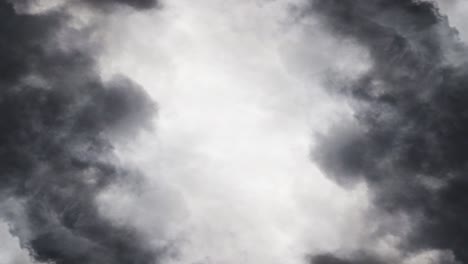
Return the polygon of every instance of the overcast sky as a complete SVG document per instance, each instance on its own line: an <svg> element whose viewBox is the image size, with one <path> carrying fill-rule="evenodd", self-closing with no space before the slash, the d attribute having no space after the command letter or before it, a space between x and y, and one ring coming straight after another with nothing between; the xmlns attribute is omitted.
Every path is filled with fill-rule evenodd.
<svg viewBox="0 0 468 264"><path fill-rule="evenodd" d="M464 189L452 189L452 180L465 187L463 160L467 155L462 151L464 114L466 53L463 41L468 40L468 4L461 0L440 0L423 4L410 0L215 0L75 0L16 1L0 0L0 24L0 42L6 62L0 62L2 96L0 117L8 122L0 127L3 147L1 154L3 171L0 189L0 264L54 263L59 264L303 264L468 264L468 255L460 250L468 245L462 207L451 207L468 201ZM460 98L458 109L440 98ZM411 115L427 106L434 105L427 115ZM429 143L416 141L414 134L428 139ZM432 125L447 127L441 135ZM426 230L434 230L434 236L421 236ZM449 234L441 234L447 225L453 226Z"/></svg>

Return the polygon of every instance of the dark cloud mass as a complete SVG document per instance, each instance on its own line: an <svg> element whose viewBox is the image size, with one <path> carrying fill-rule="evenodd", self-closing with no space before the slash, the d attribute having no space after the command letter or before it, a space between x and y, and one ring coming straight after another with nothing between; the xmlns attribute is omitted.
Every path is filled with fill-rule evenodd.
<svg viewBox="0 0 468 264"><path fill-rule="evenodd" d="M95 204L96 195L111 184L133 173L117 165L112 156L112 146L108 136L123 133L129 137L147 124L155 109L154 104L140 87L124 77L120 77L108 82L102 81L97 70L91 49L80 47L63 48L57 39L58 32L71 31L74 35L81 34L76 29L68 28L68 16L57 11L40 14L20 14L15 11L12 2L0 0L0 180L0 201L17 200L22 208L15 213L2 212L0 216L10 222L12 233L18 235L22 244L36 260L47 263L68 264L104 264L157 263L158 252L149 247L134 229L115 225L101 216ZM138 7L149 7L152 1L116 1ZM100 1L109 4L113 1Z"/></svg>
<svg viewBox="0 0 468 264"><path fill-rule="evenodd" d="M102 7L108 7L115 6L115 4L126 5L135 8L140 9L144 9L156 7L158 3L158 1L154 0L85 0L87 3L95 6Z"/></svg>
<svg viewBox="0 0 468 264"><path fill-rule="evenodd" d="M385 263L377 259L369 256L363 255L364 256L359 256L359 258L352 258L348 259L344 258L340 258L331 254L321 254L323 255L318 255L313 257L310 261L314 264L352 264L356 263L363 264L383 264Z"/></svg>
<svg viewBox="0 0 468 264"><path fill-rule="evenodd" d="M441 15L433 3L413 0L311 0L311 9L321 20L327 29L337 36L353 41L368 51L372 66L370 70L356 81L339 80L339 87L333 87L353 100L357 125L352 127L341 124L324 137L321 146L314 151L315 157L326 172L339 182L358 181L362 179L368 183L376 207L384 214L404 214L410 216L412 227L400 246L404 252L414 252L429 249L447 250L453 253L456 259L462 263L468 263L468 87L467 49L459 40L456 30L450 27L447 18ZM316 258L314 263L376 263L357 260L343 260L329 255Z"/></svg>

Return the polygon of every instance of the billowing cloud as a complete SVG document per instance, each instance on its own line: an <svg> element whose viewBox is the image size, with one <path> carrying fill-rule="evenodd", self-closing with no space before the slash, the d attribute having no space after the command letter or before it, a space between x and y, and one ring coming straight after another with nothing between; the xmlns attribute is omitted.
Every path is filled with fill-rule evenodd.
<svg viewBox="0 0 468 264"><path fill-rule="evenodd" d="M328 0L310 0L312 13L321 18L325 27L339 38L349 39L368 50L372 63L371 69L353 82L342 78L333 88L351 100L354 106L356 123L348 124L339 124L324 137L314 156L328 174L339 182L365 181L371 190L374 204L380 215L379 221L392 215L404 215L409 218L410 228L398 234L401 240L396 247L406 255L427 250L439 250L453 254L455 258L443 258L435 263L467 262L468 229L466 209L468 184L466 174L468 154L466 144L468 110L466 102L468 98L467 49L460 41L456 30L450 26L447 17L443 16L433 3L425 1L393 0L366 1ZM359 257L352 260L341 260L333 256L323 256L315 259L317 263L380 263L373 260L363 260Z"/></svg>
<svg viewBox="0 0 468 264"><path fill-rule="evenodd" d="M70 15L63 10L53 10L48 12L31 14L18 11L11 1L0 1L0 89L0 166L1 170L0 195L2 203L2 218L8 222L12 233L19 238L21 246L27 249L34 259L41 262L61 264L146 263L156 263L159 254L156 249L150 248L134 229L112 223L101 216L95 204L95 198L103 189L122 179L131 177L135 173L124 168L112 157L113 146L109 138L124 135L133 135L146 126L155 109L154 103L139 86L130 80L121 76L105 82L100 77L95 62L93 45L85 40L93 29L80 30L72 27ZM64 36L74 36L78 42L66 43L62 41ZM137 2L126 1L131 5Z"/></svg>
<svg viewBox="0 0 468 264"><path fill-rule="evenodd" d="M86 2L91 5L93 5L99 7L109 7L117 5L115 4L125 5L138 9L143 9L152 8L157 6L158 2L157 0L83 0Z"/></svg>
<svg viewBox="0 0 468 264"><path fill-rule="evenodd" d="M314 256L311 260L312 263L317 264L352 264L356 263L363 264L383 264L385 263L381 261L376 258L370 256L362 255L357 257L359 258L346 259L340 258L331 254L321 254L323 255L318 255Z"/></svg>
<svg viewBox="0 0 468 264"><path fill-rule="evenodd" d="M103 205L113 219L122 219L138 227L157 240L160 234L178 241L178 255L167 263L217 263L232 264L241 263L296 264L304 262L304 255L314 251L352 246L360 233L361 225L360 216L367 204L365 188L350 191L342 189L323 175L309 157L313 131L323 129L328 122L349 111L321 91L321 77L331 67L345 70L351 75L367 70L366 61L360 57L362 49L352 45L345 46L318 27L313 19L306 21L296 21L297 10L303 3L297 0L265 1L205 1L176 0L163 2L163 9L159 12L135 13L125 17L117 17L107 28L106 56L100 62L106 72L124 73L140 83L158 102L159 107L156 133L148 135L128 153L123 152L122 157L145 171L145 176L157 185L163 184L177 191L164 206L164 213L153 209L155 204L164 203L166 191L156 188L138 196L122 196L118 190L112 190L103 195ZM137 217L127 217L127 211L134 212Z"/></svg>
<svg viewBox="0 0 468 264"><path fill-rule="evenodd" d="M402 0L206 0L202 1L104 0L0 0L0 169L0 235L8 244L0 250L0 262L70 264L153 264L157 263L244 264L450 264L467 262L468 225L463 222L468 185L465 179L467 116L465 109L467 60L460 0L441 2Z"/></svg>

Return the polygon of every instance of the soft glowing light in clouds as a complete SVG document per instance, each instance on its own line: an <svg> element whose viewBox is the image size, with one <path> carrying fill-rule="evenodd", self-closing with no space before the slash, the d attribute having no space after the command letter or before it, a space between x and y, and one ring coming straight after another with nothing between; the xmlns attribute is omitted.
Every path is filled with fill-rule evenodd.
<svg viewBox="0 0 468 264"><path fill-rule="evenodd" d="M4 222L0 222L0 241L2 241L2 245L0 248L0 263L19 264L27 264L32 263L27 251L19 247L19 242L17 238L12 236L9 232L8 226Z"/></svg>
<svg viewBox="0 0 468 264"><path fill-rule="evenodd" d="M136 197L122 187L110 190L101 197L102 210L114 218L144 229L155 243L178 243L178 255L169 261L177 263L302 263L305 254L320 250L352 247L359 237L361 211L367 206L364 187L351 192L343 190L324 177L309 158L314 132L326 130L328 121L349 116L349 110L322 90L323 75L330 69L348 70L350 77L366 69L365 53L347 43L338 43L321 31L320 26L311 20L295 20L294 10L302 2L293 0L271 1L199 1L175 0L163 3L164 9L144 14L130 14L124 18L120 15L109 22L107 52L102 61L103 74L124 72L145 87L158 103L159 113L156 132L143 135L136 146L124 146L119 153L123 158L142 170L151 183L140 190Z"/></svg>
<svg viewBox="0 0 468 264"><path fill-rule="evenodd" d="M468 40L468 24L466 20L466 13L468 10L468 2L463 0L436 0L434 1L444 14L448 16L450 24L458 30L461 39L465 42Z"/></svg>

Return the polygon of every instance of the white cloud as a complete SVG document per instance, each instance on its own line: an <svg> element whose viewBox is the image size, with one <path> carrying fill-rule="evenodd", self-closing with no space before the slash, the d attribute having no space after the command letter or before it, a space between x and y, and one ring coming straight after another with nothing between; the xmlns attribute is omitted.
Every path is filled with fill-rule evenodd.
<svg viewBox="0 0 468 264"><path fill-rule="evenodd" d="M27 250L21 248L18 238L12 236L6 223L0 220L0 239L1 243L0 250L0 263L17 264L33 264L33 262L28 254Z"/></svg>
<svg viewBox="0 0 468 264"><path fill-rule="evenodd" d="M121 71L143 85L159 105L159 115L156 121L156 132L143 135L136 146L120 148L121 158L141 169L151 182L137 197L115 189L104 194L101 201L106 214L137 226L157 241L179 241L180 255L169 263L253 263L258 264L301 263L309 252L353 246L360 237L362 211L367 207L365 188L347 191L337 186L324 176L309 158L314 131L323 131L331 122L347 116L350 112L346 105L326 93L322 87L323 75L331 68L347 71L350 78L366 69L365 53L350 43L341 43L324 33L320 25L311 19L298 21L293 15L294 7L304 4L297 0L265 1L200 1L176 0L164 2L162 10L116 17L107 24L107 54L100 60L105 75Z"/></svg>
<svg viewBox="0 0 468 264"><path fill-rule="evenodd" d="M466 15L468 12L468 2L464 0L433 0L439 7L442 14L448 16L450 25L456 28L459 33L460 37L464 42L468 42L468 23L466 19Z"/></svg>

